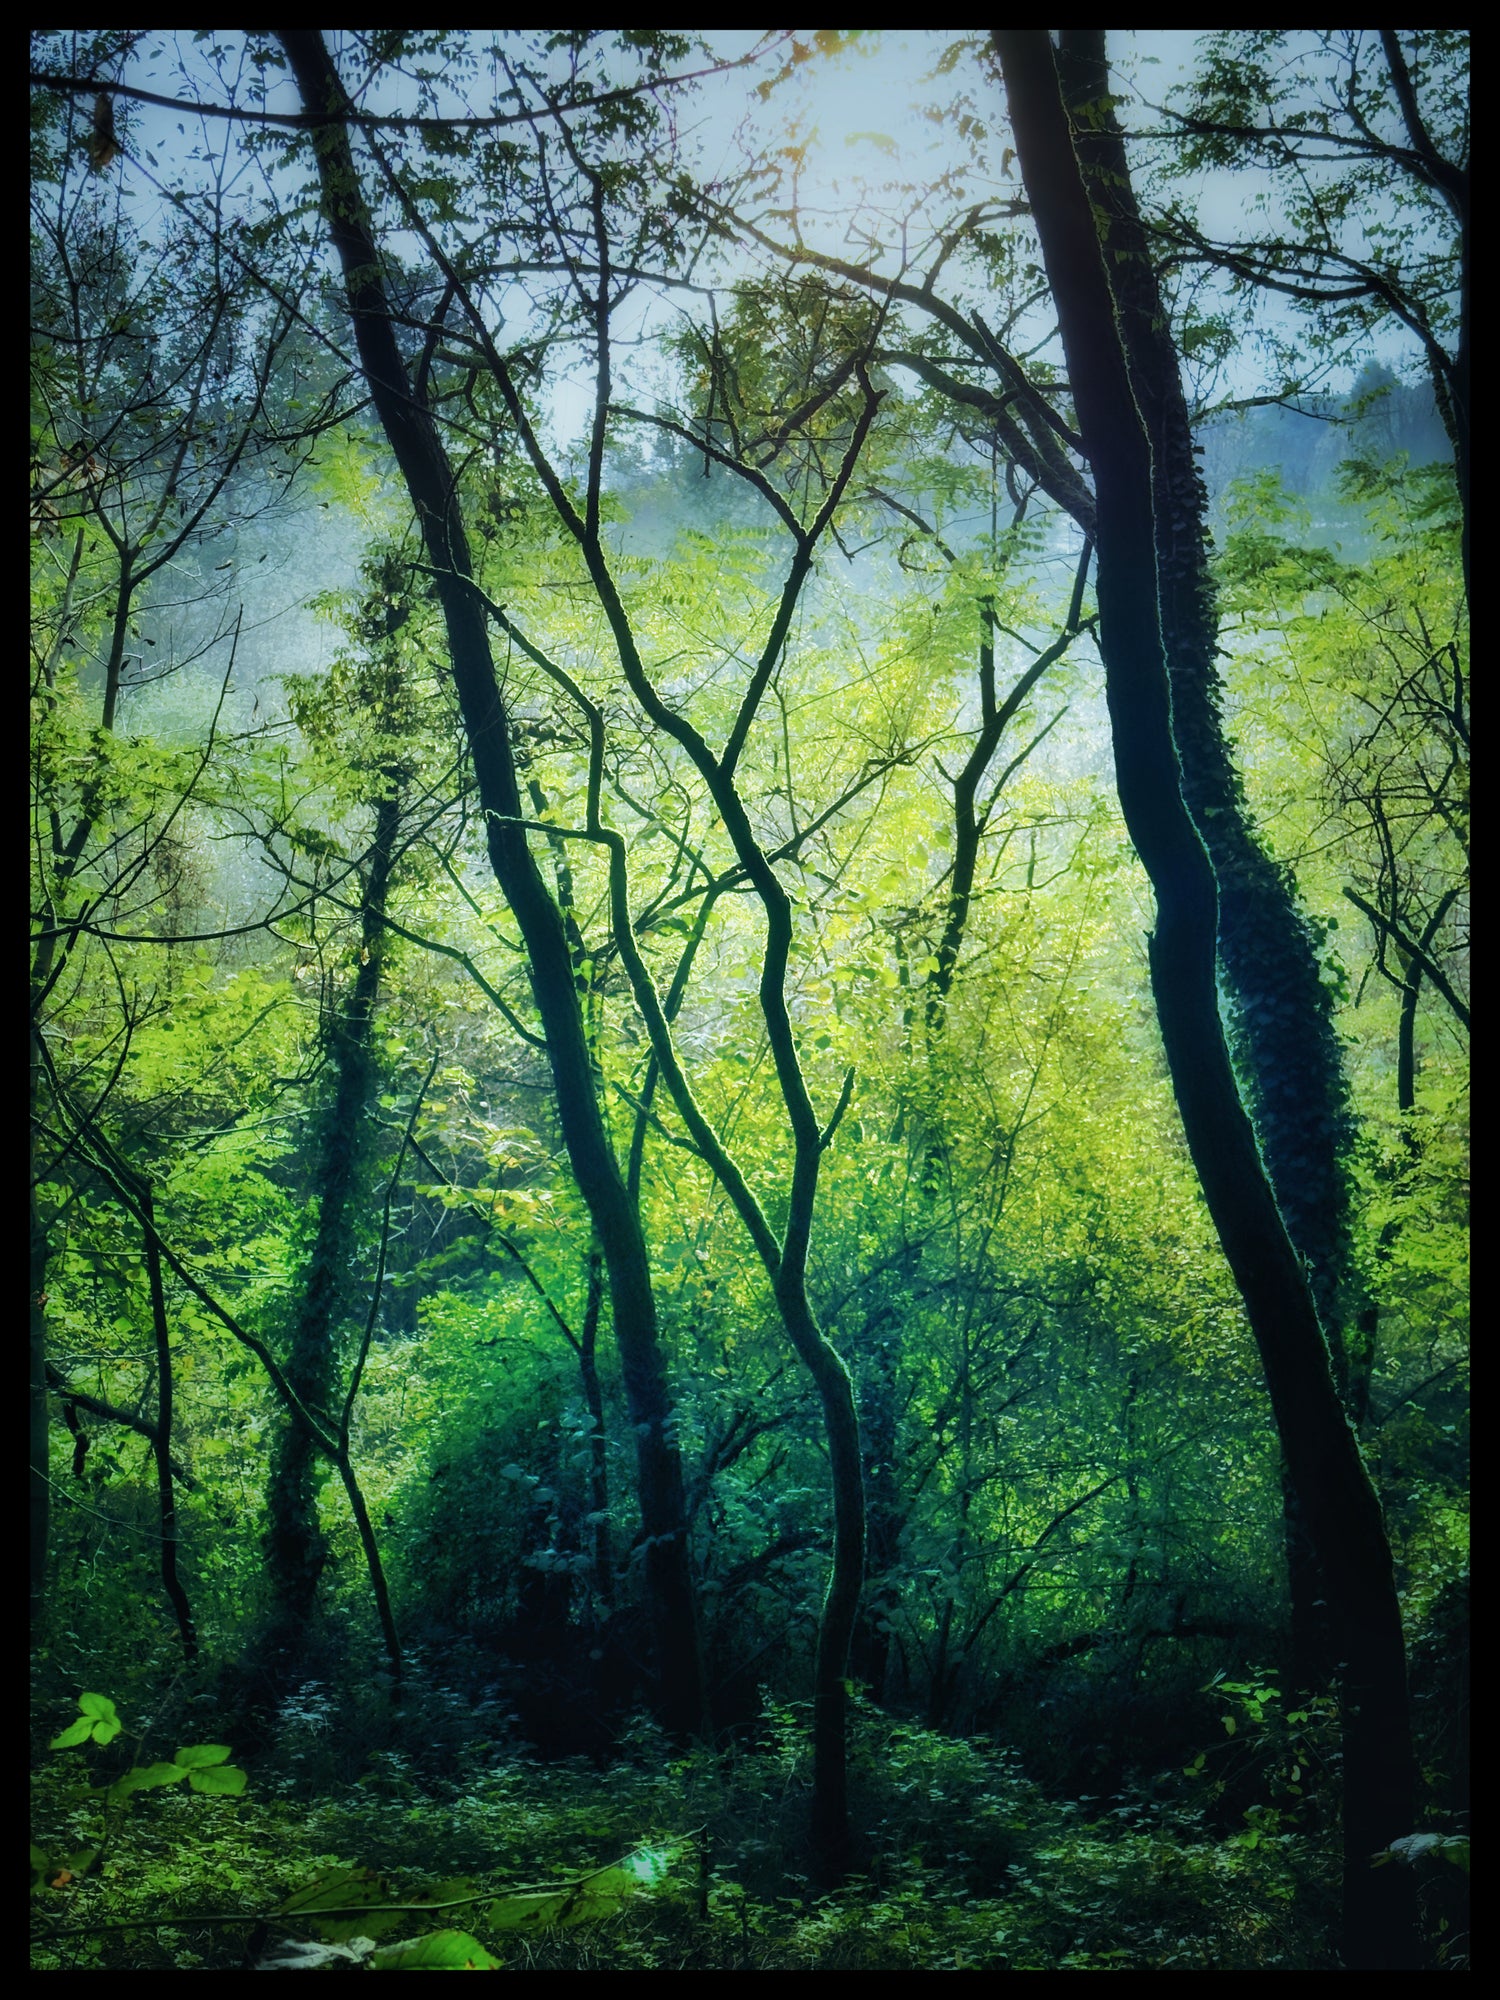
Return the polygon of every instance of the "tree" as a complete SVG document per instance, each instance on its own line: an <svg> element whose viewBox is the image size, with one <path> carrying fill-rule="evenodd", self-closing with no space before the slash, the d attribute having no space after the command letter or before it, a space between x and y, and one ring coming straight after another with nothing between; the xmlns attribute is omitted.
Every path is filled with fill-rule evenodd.
<svg viewBox="0 0 1500 2000"><path fill-rule="evenodd" d="M1379 1504L1336 1393L1326 1341L1237 1090L1219 1016L1214 977L1218 890L1212 865L1186 804L1173 735L1171 697L1157 596L1150 441L1138 412L1116 304L1068 124L1050 43L1040 31L996 31L1019 157L1048 271L1097 496L1100 628L1122 809L1155 891L1158 921L1149 946L1153 992L1185 1132L1214 1222L1247 1306L1291 1475L1334 1600L1345 1673L1345 1955L1350 1968L1409 1964L1414 1950L1410 1908L1371 1878L1369 1863L1414 1817L1414 1785L1401 1618Z"/></svg>
<svg viewBox="0 0 1500 2000"><path fill-rule="evenodd" d="M1464 594L1469 592L1471 467L1471 241L1467 30L1222 30L1213 35L1177 120L1179 172L1248 167L1271 179L1270 227L1236 242L1214 241L1195 224L1188 206L1173 204L1159 225L1166 240L1229 277L1231 287L1287 299L1311 326L1315 354L1357 347L1376 328L1394 321L1416 340L1452 450L1460 503ZM1288 354L1289 390L1302 363Z"/></svg>
<svg viewBox="0 0 1500 2000"><path fill-rule="evenodd" d="M38 633L59 651L36 726L38 875L67 959L41 1010L36 1203L45 1231L56 1615L33 1671L125 1693L202 1662L167 1699L218 1695L305 1779L376 1752L371 1787L499 1768L511 1727L545 1752L627 1755L594 1786L598 1812L677 1816L699 1757L666 1763L643 1696L679 1738L707 1713L738 1754L719 1773L839 1897L796 1933L850 1937L917 1848L969 1913L949 1934L1001 1960L1319 1966L1337 1871L1338 1693L1273 1706L1292 1660L1277 1475L1310 1498L1346 1661L1350 1961L1389 1962L1359 1864L1441 1827L1457 1686L1435 1663L1460 1628L1466 1550L1460 1274L1468 671L1450 482L1351 404L1341 496L1299 524L1264 476L1214 503L1229 540L1214 563L1183 354L1213 351L1117 124L1101 39L1004 38L1019 67L1017 153L999 149L987 39L944 52L977 173L870 198L824 246L795 132L750 178L698 191L687 108L696 53L657 30L152 37L110 91L108 164L93 100L120 64L61 52L39 88L56 133L76 102L70 174L88 197L166 203L140 232L234 274L246 356L289 313L261 431L132 624L106 770L95 730L113 597L70 596L62 451L38 451ZM1057 1895L1016 1927L1021 1863L1051 1824L1018 1772L1084 1802L1058 1821ZM1398 1798L1400 1590L1413 1652L1422 1803ZM1180 1850L1177 1886L1144 1929L1097 1884ZM520 1826L530 1853L577 1832L556 1767ZM46 859L107 776L76 885ZM295 1682L267 1672L265 1614L312 1643ZM292 471L298 503L254 546L240 529ZM812 77L837 37L792 44L772 97ZM172 64L175 105L158 136L137 107ZM184 577L222 586L228 611L182 602ZM694 1949L734 1940L711 1896ZM1255 410L1236 431L1253 446L1287 413ZM210 641L208 671L155 679Z"/></svg>
<svg viewBox="0 0 1500 2000"><path fill-rule="evenodd" d="M614 1322L636 1429L639 1491L647 1542L646 1568L654 1607L656 1664L661 1714L672 1729L689 1736L701 1728L704 1702L679 1453L671 1434L669 1392L658 1339L647 1248L602 1120L563 920L530 851L507 715L496 681L483 602L471 585L472 564L454 482L437 428L414 387L395 337L393 314L345 126L330 122L314 138L322 202L342 265L355 337L376 409L416 508L447 624L449 651L486 825L491 864L526 941L536 1002L544 1023L565 1142L599 1237L609 1275ZM287 30L281 39L305 103L318 112L346 115L347 98L320 35Z"/></svg>
<svg viewBox="0 0 1500 2000"><path fill-rule="evenodd" d="M43 1600L48 1530L47 1226L36 1193L60 1137L49 1129L50 1058L42 1043L55 1031L71 978L118 980L100 925L126 908L138 918L155 905L170 936L184 889L184 836L214 753L218 710L197 749L164 756L125 725L130 696L184 660L151 666L138 623L165 576L234 505L234 477L254 448L299 460L329 407L284 428L282 356L295 319L274 305L262 317L221 263L199 258L193 232L179 231L148 251L109 186L80 178L54 140L61 115L55 100L40 119L45 171L33 194L32 516L36 611L33 627L34 916L30 976L32 1166L30 1384L32 1606ZM129 1001L104 1046L67 1085L91 1096L96 1116L118 1081L140 1013ZM113 61L119 50L106 34L90 59Z"/></svg>
<svg viewBox="0 0 1500 2000"><path fill-rule="evenodd" d="M1257 1129L1294 1242L1316 1272L1317 1297L1342 1372L1344 1323L1358 1304L1350 1295L1348 1189L1344 1155L1352 1130L1340 1049L1317 945L1288 874L1274 864L1249 816L1224 727L1215 598L1205 500L1181 376L1150 238L1137 210L1122 136L1110 110L1101 36L1076 30L1065 37L1062 51L1070 98L1083 126L1079 147L1094 198L1109 215L1109 255L1125 318L1133 376L1152 438L1159 565L1174 699L1174 728L1191 811L1221 881L1219 955L1233 1013L1236 1058L1246 1073ZM921 282L906 274L918 255L904 240L899 271L887 269L890 251L865 263L772 235L740 216L719 208L724 223L792 266L824 271L909 309L914 325L903 339L894 316L876 352L884 363L910 368L948 409L950 422L974 425L1010 478L1052 501L1093 545L1097 505L1088 476L1075 465L1080 439L1056 407L1059 390L1045 361L1024 366L1011 349L1041 274L1008 238L991 235L992 212L976 210L930 230ZM966 304L960 274L949 269L961 244L973 241L1007 314L992 327L995 307Z"/></svg>

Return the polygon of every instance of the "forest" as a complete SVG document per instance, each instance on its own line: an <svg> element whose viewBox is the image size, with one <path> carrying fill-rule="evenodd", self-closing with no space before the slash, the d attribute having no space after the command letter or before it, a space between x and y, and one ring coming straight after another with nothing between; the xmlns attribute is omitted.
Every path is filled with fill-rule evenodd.
<svg viewBox="0 0 1500 2000"><path fill-rule="evenodd" d="M1467 30L155 31L32 31L30 57L29 1526L31 1969L1440 1969L1469 1964L1467 1255L1469 379Z"/></svg>

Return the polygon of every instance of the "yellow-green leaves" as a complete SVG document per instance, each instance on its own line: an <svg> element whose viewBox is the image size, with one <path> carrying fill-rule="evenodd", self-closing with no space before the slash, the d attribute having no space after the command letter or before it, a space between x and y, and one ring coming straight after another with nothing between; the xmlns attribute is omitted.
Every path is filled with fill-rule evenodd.
<svg viewBox="0 0 1500 2000"><path fill-rule="evenodd" d="M85 1693L78 1698L81 1717L50 1741L49 1748L56 1749L74 1747L90 1740L106 1745L121 1733L122 1725L113 1704L108 1698L92 1693Z"/></svg>
<svg viewBox="0 0 1500 2000"><path fill-rule="evenodd" d="M502 1962L494 1957L469 1933L459 1930L443 1930L412 1941L398 1944L376 1952L371 1959L372 1969L500 1969Z"/></svg>
<svg viewBox="0 0 1500 2000"><path fill-rule="evenodd" d="M526 1932L571 1927L614 1917L640 1892L660 1887L683 1847L683 1842L642 1845L617 1862L562 1884L523 1889L490 1899L468 1879L443 1881L414 1892L401 1893L385 1878L364 1868L339 1868L298 1891L281 1906L280 1918L305 1923L333 1945L358 1947L426 1908L437 1910L468 1904L483 1912L483 1925L491 1931ZM444 1930L377 1951L369 1960L373 1969L495 1969L499 1964L469 1932ZM295 1960L299 1967L327 1961L302 1957Z"/></svg>
<svg viewBox="0 0 1500 2000"><path fill-rule="evenodd" d="M230 1747L222 1745L202 1745L178 1749L172 1762L157 1762L145 1767L133 1767L110 1787L110 1799L120 1800L134 1792L161 1788L186 1778L190 1789L196 1792L225 1796L239 1796L245 1789L246 1775L243 1770L228 1763Z"/></svg>

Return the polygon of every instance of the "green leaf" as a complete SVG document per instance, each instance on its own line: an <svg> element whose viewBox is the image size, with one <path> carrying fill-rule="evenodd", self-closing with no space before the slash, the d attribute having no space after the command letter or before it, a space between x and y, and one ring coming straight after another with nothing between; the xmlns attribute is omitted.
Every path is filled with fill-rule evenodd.
<svg viewBox="0 0 1500 2000"><path fill-rule="evenodd" d="M203 1745L181 1748L175 1753L175 1762L185 1768L198 1769L226 1763L231 1754L229 1746L219 1745Z"/></svg>
<svg viewBox="0 0 1500 2000"><path fill-rule="evenodd" d="M488 1925L494 1930L527 1930L556 1927L560 1928L612 1918L641 1889L655 1886L665 1879L680 1850L680 1842L657 1847L643 1845L625 1858L557 1890L526 1891L498 1899L489 1906Z"/></svg>
<svg viewBox="0 0 1500 2000"><path fill-rule="evenodd" d="M500 1969L501 1961L489 1954L481 1944L468 1933L456 1930L442 1930L416 1940L387 1947L375 1953L371 1962L374 1969Z"/></svg>
<svg viewBox="0 0 1500 2000"><path fill-rule="evenodd" d="M474 1895L476 1891L476 1882L471 1878L447 1878L426 1885L405 1898L410 1904L441 1905Z"/></svg>
<svg viewBox="0 0 1500 2000"><path fill-rule="evenodd" d="M179 1781L187 1774L183 1767L170 1763L158 1762L146 1767L134 1767L128 1771L109 1788L110 1798L122 1799L135 1792L161 1788Z"/></svg>
<svg viewBox="0 0 1500 2000"><path fill-rule="evenodd" d="M323 1875L293 1895L281 1906L281 1914L307 1921L323 1936L336 1942L358 1936L373 1936L401 1924L401 1911L375 1911L370 1907L401 1902L388 1881L365 1868L337 1869ZM337 1911L338 1915L320 1913Z"/></svg>
<svg viewBox="0 0 1500 2000"><path fill-rule="evenodd" d="M561 1921L568 1904L570 1891L529 1892L498 1899L488 1907L487 1922L491 1929L504 1931L537 1929L551 1926Z"/></svg>
<svg viewBox="0 0 1500 2000"><path fill-rule="evenodd" d="M1371 1865L1383 1865L1393 1858L1410 1865L1429 1857L1446 1859L1468 1874L1470 1868L1469 1839L1460 1835L1451 1837L1429 1832L1409 1835L1391 1843L1388 1849L1373 1857Z"/></svg>
<svg viewBox="0 0 1500 2000"><path fill-rule="evenodd" d="M189 1789L198 1793L228 1796L238 1796L244 1792L247 1781L245 1770L229 1765L208 1769L196 1768L188 1771Z"/></svg>
<svg viewBox="0 0 1500 2000"><path fill-rule="evenodd" d="M49 1744L50 1748L73 1747L90 1740L106 1745L120 1734L123 1726L112 1701L99 1694L87 1692L79 1696L78 1703L82 1719L72 1724Z"/></svg>

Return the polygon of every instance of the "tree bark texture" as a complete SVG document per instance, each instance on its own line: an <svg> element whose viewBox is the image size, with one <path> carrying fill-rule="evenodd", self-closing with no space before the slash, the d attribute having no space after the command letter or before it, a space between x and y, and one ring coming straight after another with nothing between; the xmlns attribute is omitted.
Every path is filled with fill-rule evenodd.
<svg viewBox="0 0 1500 2000"><path fill-rule="evenodd" d="M1156 896L1156 925L1148 946L1151 978L1166 1056L1191 1156L1257 1343L1283 1451L1326 1577L1344 1663L1344 1959L1348 1969L1406 1969L1414 1964L1415 1942L1409 1886L1395 1867L1372 1873L1371 1857L1413 1828L1415 1793L1403 1638L1391 1558L1380 1507L1342 1406L1310 1288L1279 1211L1234 1075L1219 1014L1216 976L1217 888L1211 863L1185 801L1172 730L1171 694L1157 596L1151 449L1131 379L1099 235L1069 131L1052 48L1045 31L996 30L995 35L1018 155L1058 315L1078 419L1095 478L1101 649L1122 813Z"/></svg>
<svg viewBox="0 0 1500 2000"><path fill-rule="evenodd" d="M1317 951L1290 873L1277 867L1253 825L1223 726L1216 591L1211 569L1206 491L1198 468L1179 362L1148 239L1136 204L1123 134L1112 109L1104 29L1062 31L1057 59L1077 154L1098 223L1130 377L1151 449L1158 601L1171 690L1172 724L1186 803L1212 863L1218 888L1218 950L1237 1065L1279 1209L1295 1248L1305 1260L1342 1397L1352 1414L1350 1349L1360 1345L1361 1302L1351 1298L1350 1190L1346 1166L1355 1128L1330 989L1322 981ZM1283 1536L1287 1565L1294 1671L1303 1687L1318 1685L1319 1667L1331 1668L1323 1585L1292 1482L1283 1476Z"/></svg>
<svg viewBox="0 0 1500 2000"><path fill-rule="evenodd" d="M485 822L491 866L525 941L536 1003L544 1026L565 1147L604 1254L627 1403L637 1442L638 1492L645 1538L646 1582L655 1640L658 1715L671 1732L690 1737L703 1727L704 1694L680 1461L643 1232L616 1161L600 1106L564 923L528 846L508 718L499 692L482 601L468 583L473 570L451 466L430 413L417 399L396 342L381 267L344 122L319 129L313 141L324 209L343 271L356 342L374 404L410 494L437 580L453 673ZM278 31L308 109L348 113L349 101L319 31Z"/></svg>
<svg viewBox="0 0 1500 2000"><path fill-rule="evenodd" d="M1104 30L1063 30L1058 58L1080 163L1103 237L1107 270L1135 399L1150 440L1158 600L1171 689L1172 724L1185 802L1212 861L1219 896L1218 951L1232 1011L1231 1031L1261 1148L1288 1234L1311 1268L1314 1297L1339 1368L1350 1257L1349 1188L1345 1162L1354 1127L1331 993L1322 981L1315 943L1290 876L1265 851L1251 818L1223 726L1216 591L1211 569L1206 491L1198 468L1179 363L1148 239L1135 202L1123 135L1110 105Z"/></svg>

